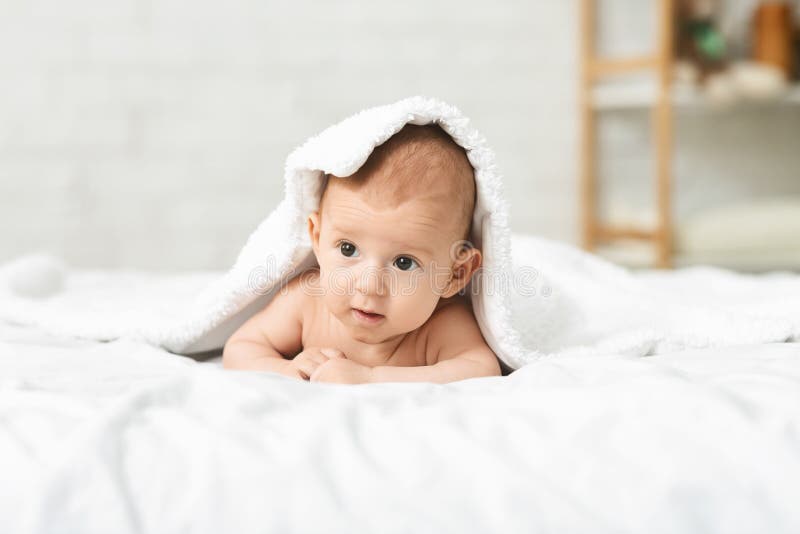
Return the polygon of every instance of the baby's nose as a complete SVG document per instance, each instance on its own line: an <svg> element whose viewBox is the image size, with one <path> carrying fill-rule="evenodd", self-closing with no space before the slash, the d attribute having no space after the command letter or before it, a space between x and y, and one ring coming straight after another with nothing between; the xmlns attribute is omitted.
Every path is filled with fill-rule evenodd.
<svg viewBox="0 0 800 534"><path fill-rule="evenodd" d="M387 278L390 274L389 270L385 268L376 266L367 266L356 276L355 284L356 290L362 294L383 296L389 283Z"/></svg>

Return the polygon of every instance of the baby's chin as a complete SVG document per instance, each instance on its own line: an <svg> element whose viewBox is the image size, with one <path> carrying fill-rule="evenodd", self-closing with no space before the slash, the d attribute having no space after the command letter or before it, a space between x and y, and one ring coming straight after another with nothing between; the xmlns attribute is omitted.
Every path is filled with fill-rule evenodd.
<svg viewBox="0 0 800 534"><path fill-rule="evenodd" d="M381 329L366 330L362 328L355 327L349 327L349 332L352 339L361 343L373 345L381 344L390 340L398 335L397 333L387 333Z"/></svg>
<svg viewBox="0 0 800 534"><path fill-rule="evenodd" d="M351 310L349 317L344 322L352 338L360 341L374 343L383 341L387 336L389 330L385 316L380 323L372 325L359 324L358 320L352 317L353 313Z"/></svg>

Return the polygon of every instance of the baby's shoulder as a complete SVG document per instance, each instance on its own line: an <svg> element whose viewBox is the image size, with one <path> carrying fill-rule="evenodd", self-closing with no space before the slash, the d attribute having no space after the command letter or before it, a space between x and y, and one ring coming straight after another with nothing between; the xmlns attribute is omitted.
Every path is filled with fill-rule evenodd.
<svg viewBox="0 0 800 534"><path fill-rule="evenodd" d="M461 298L455 298L440 301L440 302L425 325L430 329L429 334L437 333L441 336L449 327L456 326L475 326L477 329L477 323L472 310L471 304L468 300Z"/></svg>
<svg viewBox="0 0 800 534"><path fill-rule="evenodd" d="M467 298L458 298L443 304L437 308L426 323L425 327L427 336L426 349L429 365L458 355L468 351L480 351L495 356L484 340L470 302Z"/></svg>
<svg viewBox="0 0 800 534"><path fill-rule="evenodd" d="M320 278L319 268L314 267L306 270L290 279L285 285L287 290L295 294L302 294L306 296L310 296L317 290L320 288L319 282Z"/></svg>
<svg viewBox="0 0 800 534"><path fill-rule="evenodd" d="M282 283L273 301L281 301L281 307L285 309L290 308L301 313L309 308L316 299L315 296L318 292L319 286L319 271L308 270Z"/></svg>

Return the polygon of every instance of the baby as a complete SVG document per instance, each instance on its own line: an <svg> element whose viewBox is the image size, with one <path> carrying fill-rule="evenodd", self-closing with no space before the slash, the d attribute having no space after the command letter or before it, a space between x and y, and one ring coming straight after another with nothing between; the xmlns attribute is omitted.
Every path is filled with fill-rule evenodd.
<svg viewBox="0 0 800 534"><path fill-rule="evenodd" d="M227 340L222 359L225 368L273 371L303 380L346 383L421 381L444 383L473 377L501 375L498 359L483 339L464 289L481 264L481 252L468 244L475 199L474 172L463 149L437 125L408 125L375 150L357 172L346 178L326 176L318 210L308 216L308 231L318 266L292 279L263 309L246 322Z"/></svg>

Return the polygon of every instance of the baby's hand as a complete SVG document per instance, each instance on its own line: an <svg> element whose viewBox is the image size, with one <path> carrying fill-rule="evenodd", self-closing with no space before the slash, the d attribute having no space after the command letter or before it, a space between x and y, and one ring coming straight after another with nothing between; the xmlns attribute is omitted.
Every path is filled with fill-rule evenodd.
<svg viewBox="0 0 800 534"><path fill-rule="evenodd" d="M332 358L316 368L310 377L310 382L326 382L352 384L366 383L371 381L372 368L345 358Z"/></svg>
<svg viewBox="0 0 800 534"><path fill-rule="evenodd" d="M288 361L288 367L291 373L295 373L304 380L309 380L315 370L328 361L332 359L337 360L345 358L344 354L338 349L330 348L308 347L294 357L293 359Z"/></svg>

